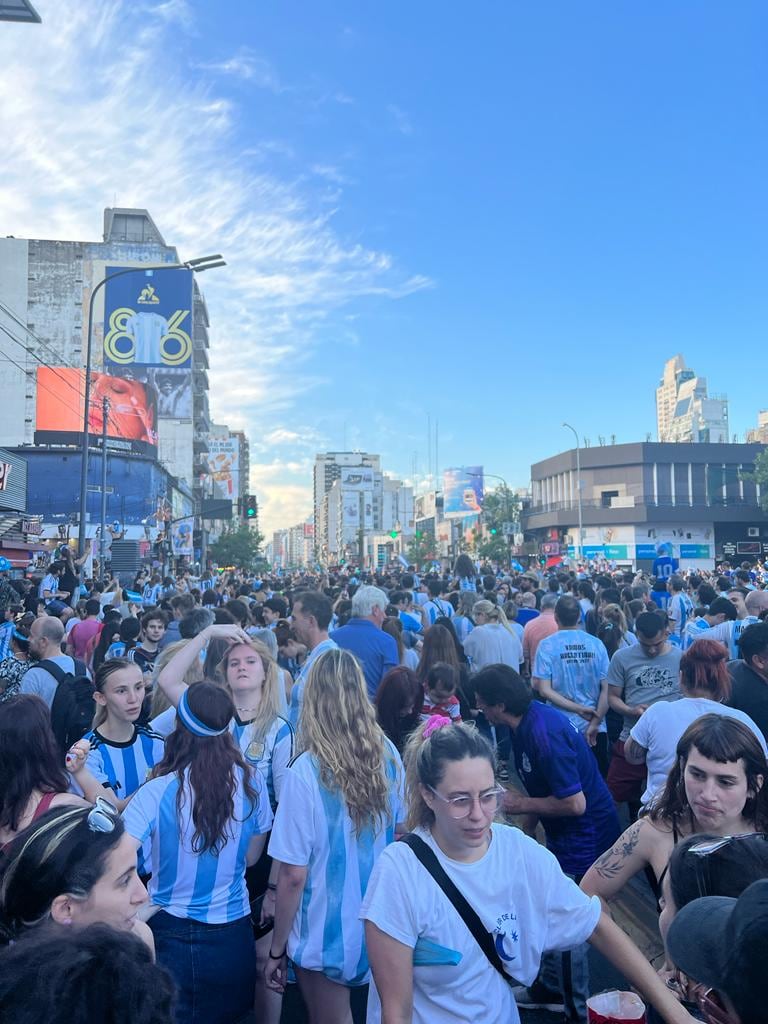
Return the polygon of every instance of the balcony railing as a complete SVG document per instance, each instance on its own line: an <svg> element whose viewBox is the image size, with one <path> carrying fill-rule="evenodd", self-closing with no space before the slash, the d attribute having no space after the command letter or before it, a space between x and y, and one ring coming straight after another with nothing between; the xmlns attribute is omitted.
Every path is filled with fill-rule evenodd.
<svg viewBox="0 0 768 1024"><path fill-rule="evenodd" d="M710 497L705 500L697 499L692 501L674 499L670 497L635 496L631 505L624 496L606 503L600 499L584 499L581 504L583 510L600 509L605 511L628 510L632 508L644 507L672 509L679 508L751 508L759 511L759 502L754 498L718 498ZM578 511L578 500L538 504L531 503L524 507L523 511L527 516L563 511Z"/></svg>

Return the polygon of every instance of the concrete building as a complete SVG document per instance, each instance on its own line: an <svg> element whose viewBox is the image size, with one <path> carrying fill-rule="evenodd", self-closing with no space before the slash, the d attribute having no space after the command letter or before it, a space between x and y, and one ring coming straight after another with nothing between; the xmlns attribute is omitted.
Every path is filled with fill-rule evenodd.
<svg viewBox="0 0 768 1024"><path fill-rule="evenodd" d="M768 444L768 410L760 410L758 414L758 426L747 431L746 438L746 443L753 443Z"/></svg>
<svg viewBox="0 0 768 1024"><path fill-rule="evenodd" d="M666 362L660 383L656 390L657 436L659 442L688 443L726 443L730 440L728 429L728 402L723 396L708 396L706 378L697 376L692 369L686 367L683 357L679 354Z"/></svg>
<svg viewBox="0 0 768 1024"><path fill-rule="evenodd" d="M638 443L581 448L581 490L584 531L582 548L585 559L599 558L649 569L658 543L669 542L683 567L713 568L716 559L755 559L768 552L768 518L760 506L760 487L749 478L756 456L765 449L760 444L682 444ZM532 496L523 513L523 527L527 537L538 542L541 553L550 556L558 552L575 555L578 542L578 483L574 448L531 466Z"/></svg>
<svg viewBox="0 0 768 1024"><path fill-rule="evenodd" d="M362 489L370 492L370 515L372 519L371 528L381 528L381 471L380 456L359 452L329 452L316 454L313 477L314 491L313 511L314 515L316 556L321 560L326 559L332 550L334 532L327 519L327 503L324 499L336 481L340 481L344 470L344 490L357 493ZM349 503L350 510L353 502Z"/></svg>
<svg viewBox="0 0 768 1024"><path fill-rule="evenodd" d="M92 368L114 387L118 377L135 407L137 394L145 395L144 424L157 458L170 475L200 492L200 479L207 467L207 440L210 429L208 398L208 314L205 301L190 271L139 272L148 265L180 262L177 250L165 240L146 209L105 209L102 241L72 241L8 238L0 239L0 403L5 413L0 421L0 442L10 446L30 446L41 440L40 424L57 418L63 408L78 434L81 428L89 301L94 287L115 271L135 267L139 273L119 276L99 291L94 304ZM114 405L110 420L124 423ZM116 436L125 436L125 430L117 426Z"/></svg>

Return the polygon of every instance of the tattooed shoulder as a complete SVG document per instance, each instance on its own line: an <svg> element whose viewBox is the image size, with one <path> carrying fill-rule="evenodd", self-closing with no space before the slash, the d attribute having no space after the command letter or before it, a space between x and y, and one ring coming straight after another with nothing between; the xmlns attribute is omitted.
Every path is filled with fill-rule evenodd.
<svg viewBox="0 0 768 1024"><path fill-rule="evenodd" d="M643 822L637 821L625 831L614 846L595 861L593 867L600 876L606 879L612 879L619 875L623 869L625 860L632 855L638 845Z"/></svg>

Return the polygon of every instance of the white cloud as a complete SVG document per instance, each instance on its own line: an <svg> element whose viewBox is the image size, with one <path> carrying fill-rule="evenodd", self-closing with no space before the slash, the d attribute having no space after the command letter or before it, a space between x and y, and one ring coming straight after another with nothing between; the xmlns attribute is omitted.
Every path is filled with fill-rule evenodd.
<svg viewBox="0 0 768 1024"><path fill-rule="evenodd" d="M388 104L387 111L393 119L396 130L402 134L408 136L413 133L413 125L410 116L403 110L395 104Z"/></svg>
<svg viewBox="0 0 768 1024"><path fill-rule="evenodd" d="M229 266L201 277L211 317L211 403L214 420L245 429L256 446L271 435L280 455L267 472L255 461L253 478L266 531L300 521L307 511L306 494L311 492L311 462L302 483L291 468L302 446L288 438L298 432L294 405L322 381L306 367L307 357L349 302L372 295L399 298L431 285L427 277L399 273L390 254L347 241L334 227L334 213L312 182L311 167L332 167L315 161L284 180L271 171L270 140L237 139L241 112L234 102L218 95L210 78L184 78L178 22L191 32L189 5L182 0L137 6L127 0L38 0L43 26L7 26L0 35L0 130L3 140L3 186L0 192L0 219L4 233L28 238L97 239L104 206L147 207L167 240L178 246L182 259L221 251ZM250 81L269 89L283 88L267 62L244 50L225 73L251 75ZM289 142L274 141L275 160L292 159Z"/></svg>
<svg viewBox="0 0 768 1024"><path fill-rule="evenodd" d="M218 61L205 62L197 65L199 69L222 75L234 77L248 82L256 87L266 89L277 94L285 91L285 87L281 82L275 70L269 61L246 48L240 50L231 57Z"/></svg>

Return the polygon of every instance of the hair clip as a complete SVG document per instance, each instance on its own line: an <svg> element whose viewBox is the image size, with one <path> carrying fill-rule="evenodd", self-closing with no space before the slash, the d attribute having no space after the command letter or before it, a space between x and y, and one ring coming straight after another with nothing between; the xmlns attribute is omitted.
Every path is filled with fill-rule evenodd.
<svg viewBox="0 0 768 1024"><path fill-rule="evenodd" d="M442 728L451 724L451 718L442 715L436 714L429 717L422 732L423 739L427 739L434 732Z"/></svg>

